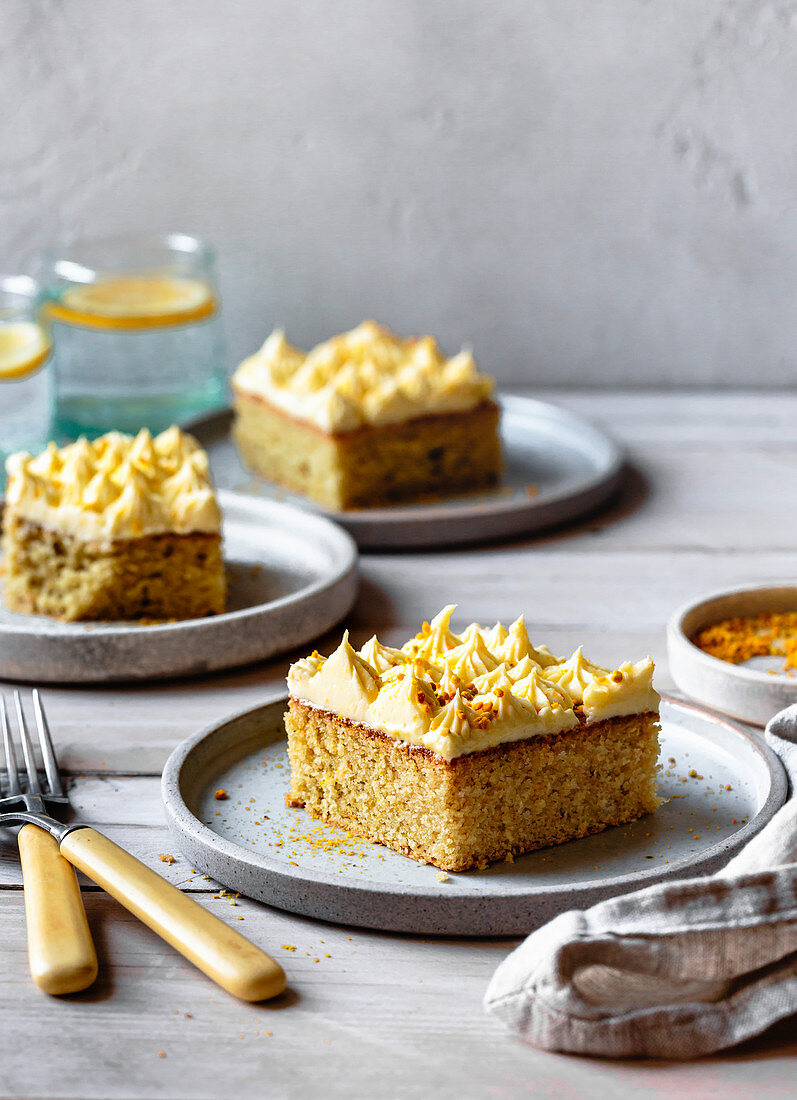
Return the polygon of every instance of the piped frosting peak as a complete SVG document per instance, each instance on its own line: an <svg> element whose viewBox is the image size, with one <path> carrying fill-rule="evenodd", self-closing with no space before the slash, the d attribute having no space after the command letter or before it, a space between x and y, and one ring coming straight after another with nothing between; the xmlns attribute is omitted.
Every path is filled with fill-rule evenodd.
<svg viewBox="0 0 797 1100"><path fill-rule="evenodd" d="M582 647L578 647L569 659L548 669L548 678L568 691L571 697L577 702L582 703L585 690L597 676L607 675L609 670L595 664L583 655Z"/></svg>
<svg viewBox="0 0 797 1100"><path fill-rule="evenodd" d="M399 649L384 645L374 636L357 652L351 647L347 631L337 650L326 660L316 652L291 667L287 681L292 697L385 733L405 743L428 749L448 760L513 740L565 731L583 722L594 722L614 716L657 711L659 698L652 685L653 663L649 658L610 671L586 659L579 648L567 661L555 657L544 647L533 647L521 616L508 630L499 623L489 629L473 624L458 636L450 626L454 605L449 605Z"/></svg>
<svg viewBox="0 0 797 1100"><path fill-rule="evenodd" d="M431 336L404 339L372 321L366 321L354 329L325 341L306 353L290 345L281 329L272 333L258 351L240 364L232 379L235 389L263 398L294 417L312 422L327 432L346 432L368 424L386 424L420 416L469 410L488 398L494 386L491 378L479 372L471 352L466 350L448 359Z"/></svg>
<svg viewBox="0 0 797 1100"><path fill-rule="evenodd" d="M127 539L162 533L220 532L221 518L210 478L207 455L192 437L173 427L154 438L145 428L134 437L113 431L91 442L83 438L60 449L52 442L36 457L23 453L12 454L5 463L8 475L7 502L17 515L39 525L84 539Z"/></svg>

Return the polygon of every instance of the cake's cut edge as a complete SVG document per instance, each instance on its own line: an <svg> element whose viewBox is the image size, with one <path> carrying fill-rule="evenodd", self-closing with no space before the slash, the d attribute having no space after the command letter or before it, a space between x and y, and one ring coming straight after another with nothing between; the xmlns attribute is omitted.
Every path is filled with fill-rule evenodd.
<svg viewBox="0 0 797 1100"><path fill-rule="evenodd" d="M70 534L54 531L21 518L8 505L5 510L2 541L5 569L3 599L9 610L31 614L44 614L61 621L123 621L143 618L157 620L201 618L222 613L225 609L227 587L220 535L208 532L166 533L116 540L82 540Z"/></svg>
<svg viewBox="0 0 797 1100"><path fill-rule="evenodd" d="M576 839L631 821L655 810L662 803L655 790L658 753L658 716L655 712L607 718L567 730L504 743L447 760L426 748L413 745L291 697L286 718L291 769L291 787L286 804L307 809L312 816L425 863L456 873Z"/></svg>
<svg viewBox="0 0 797 1100"><path fill-rule="evenodd" d="M464 411L416 415L404 420L378 425L363 425L344 432L326 432L313 423L292 416L263 397L234 388L235 421L232 435L245 465L255 473L332 509L344 510L417 500L427 500L488 489L498 483L502 468L498 406L489 398Z"/></svg>

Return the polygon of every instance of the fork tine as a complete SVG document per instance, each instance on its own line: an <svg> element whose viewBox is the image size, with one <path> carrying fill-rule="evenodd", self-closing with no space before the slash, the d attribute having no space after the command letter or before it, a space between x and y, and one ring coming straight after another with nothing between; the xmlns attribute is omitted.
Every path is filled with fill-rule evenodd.
<svg viewBox="0 0 797 1100"><path fill-rule="evenodd" d="M21 793L17 770L16 757L10 733L5 697L0 694L0 719L2 724L3 744L9 791L8 795L15 796Z"/></svg>
<svg viewBox="0 0 797 1100"><path fill-rule="evenodd" d="M45 770L51 794L57 796L63 796L63 790L55 753L45 713L38 689L34 689L32 695L38 735Z"/></svg>
<svg viewBox="0 0 797 1100"><path fill-rule="evenodd" d="M14 693L15 704L24 759L28 777L28 793L35 795L42 794L38 777L35 759L22 707L20 694L17 689Z"/></svg>

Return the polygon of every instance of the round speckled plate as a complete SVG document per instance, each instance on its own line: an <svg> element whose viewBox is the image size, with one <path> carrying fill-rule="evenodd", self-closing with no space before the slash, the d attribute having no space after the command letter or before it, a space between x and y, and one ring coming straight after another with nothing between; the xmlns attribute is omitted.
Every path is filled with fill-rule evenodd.
<svg viewBox="0 0 797 1100"><path fill-rule="evenodd" d="M244 469L230 437L231 413L223 413L187 425L208 451L216 484L260 497L287 500L301 508L327 515L349 531L361 548L406 548L477 542L535 531L575 518L600 505L621 484L623 457L617 445L596 427L563 409L528 397L499 395L497 399L502 409L501 430L505 467L500 486L488 491L428 503L339 512L324 511L316 504L259 478Z"/></svg>
<svg viewBox="0 0 797 1100"><path fill-rule="evenodd" d="M442 882L435 867L419 864L379 845L348 838L345 831L313 821L305 811L286 808L284 798L290 780L283 723L285 696L231 717L191 737L174 751L163 774L162 788L169 826L179 846L193 865L229 888L281 908L316 918L385 930L454 935L522 935L565 909L578 908L664 879L716 871L766 823L786 798L786 778L780 762L758 736L708 711L671 699L662 700L662 793L669 800L654 813L637 822L477 871L451 874ZM222 787L229 799L217 802L213 793Z"/></svg>
<svg viewBox="0 0 797 1100"><path fill-rule="evenodd" d="M212 617L150 625L134 623L62 623L40 616L14 613L3 608L0 586L0 677L41 682L101 682L150 679L195 674L237 666L270 657L314 639L332 627L350 610L357 592L357 549L350 536L328 520L282 504L221 491L218 495L223 514L223 551L229 585L228 612Z"/></svg>

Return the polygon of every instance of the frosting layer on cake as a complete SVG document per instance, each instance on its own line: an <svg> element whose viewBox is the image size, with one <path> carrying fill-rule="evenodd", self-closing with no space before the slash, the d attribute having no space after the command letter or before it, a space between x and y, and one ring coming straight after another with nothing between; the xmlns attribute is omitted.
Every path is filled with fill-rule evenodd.
<svg viewBox="0 0 797 1100"><path fill-rule="evenodd" d="M257 353L243 361L231 379L236 389L262 398L293 417L313 423L327 432L350 431L362 426L393 423L421 416L470 410L490 396L494 387L492 379L479 371L469 350L447 359L432 336L403 339L369 320L350 331L332 338L306 353L290 345L280 329L271 334Z"/></svg>
<svg viewBox="0 0 797 1100"><path fill-rule="evenodd" d="M83 438L60 449L53 443L35 457L23 452L11 455L5 464L8 473L7 504L20 517L47 528L85 539L128 539L163 533L220 532L221 516L210 478L207 456L195 439L174 426L153 438L145 428L134 437L113 431L91 442Z"/></svg>
<svg viewBox="0 0 797 1100"><path fill-rule="evenodd" d="M616 716L658 711L659 697L652 685L654 666L650 657L610 671L587 660L579 649L567 660L554 656L545 646L535 647L530 641L522 616L508 628L499 623L489 629L473 623L460 636L449 628L454 605L449 605L400 649L383 646L374 635L358 652L350 645L347 631L338 649L326 659L316 652L291 666L287 687L294 698L441 755L446 760L511 741L563 731L580 724L576 706L580 706L588 724Z"/></svg>

